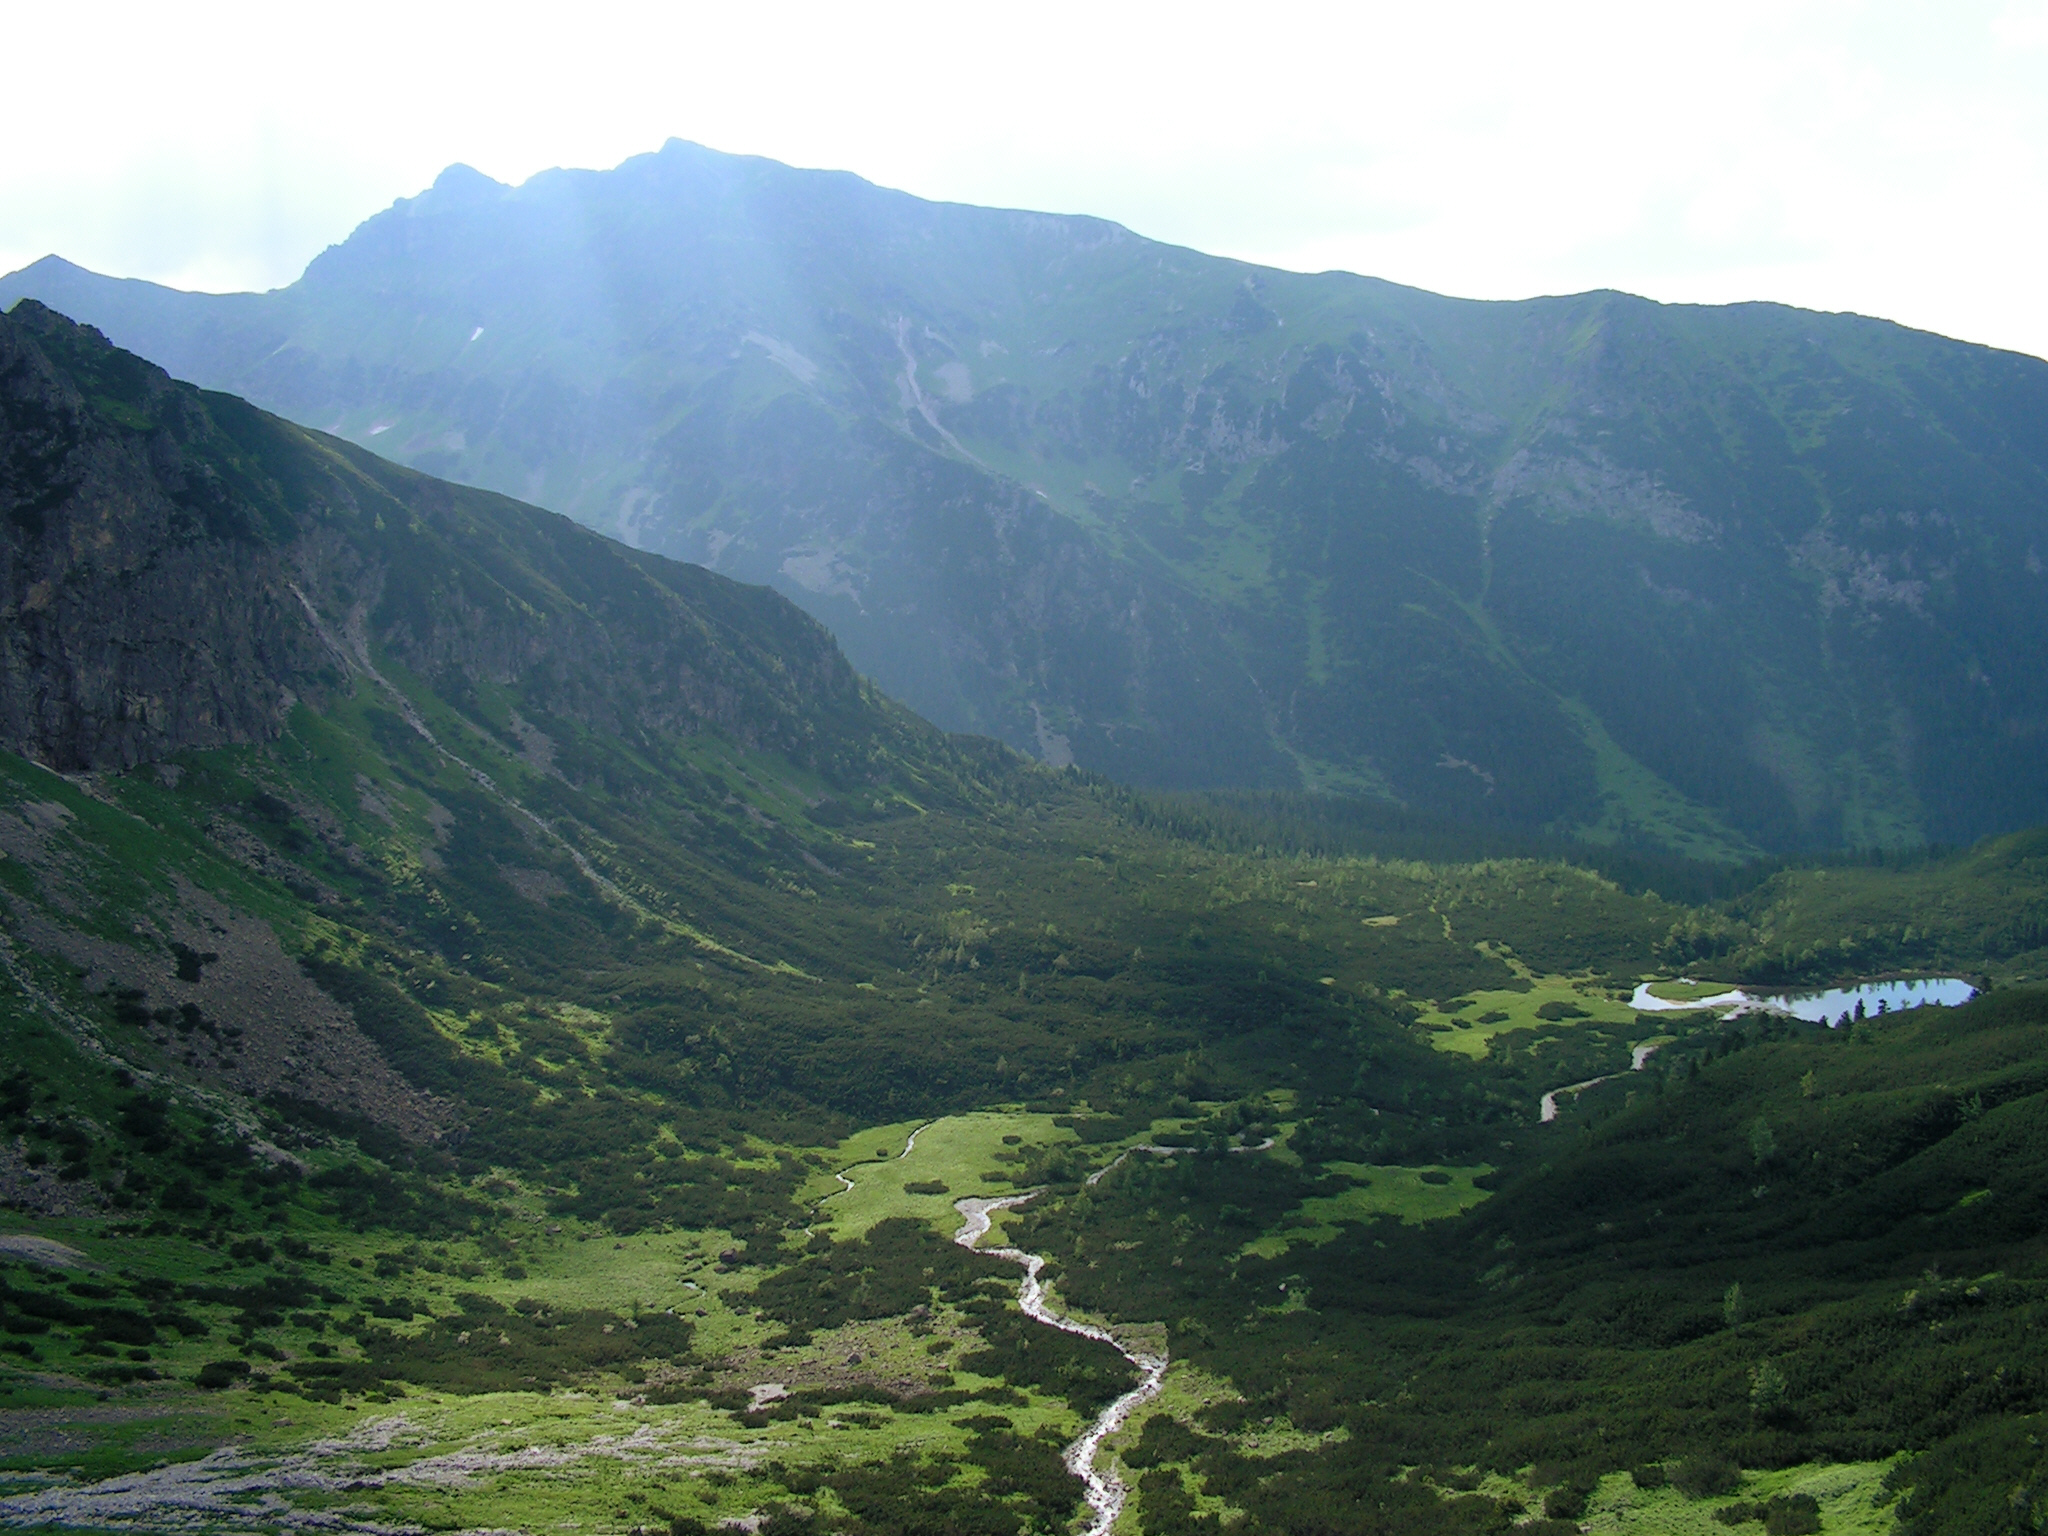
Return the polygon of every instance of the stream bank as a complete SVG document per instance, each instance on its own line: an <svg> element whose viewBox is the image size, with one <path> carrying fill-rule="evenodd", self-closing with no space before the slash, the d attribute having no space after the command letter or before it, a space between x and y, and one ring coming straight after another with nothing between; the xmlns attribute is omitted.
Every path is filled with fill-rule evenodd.
<svg viewBox="0 0 2048 1536"><path fill-rule="evenodd" d="M1112 1346L1139 1372L1139 1384L1112 1402L1063 1453L1064 1465L1082 1481L1091 1517L1081 1536L1108 1536L1128 1497L1129 1489L1115 1470L1096 1467L1103 1442L1122 1428L1134 1412L1159 1395L1170 1360L1164 1352L1156 1354L1131 1346L1107 1329L1064 1316L1050 1307L1041 1274L1046 1258L1015 1247L981 1248L977 1244L991 1230L995 1213L1024 1205L1045 1192L1040 1189L999 1197L965 1197L953 1203L963 1222L952 1238L959 1246L1022 1266L1024 1273L1019 1295L1020 1309L1035 1322ZM1167 1157L1191 1154L1201 1149L1142 1144L1125 1150L1084 1182L1092 1187L1136 1152ZM1269 1151L1277 1142L1272 1136L1256 1145L1228 1147L1231 1154Z"/></svg>

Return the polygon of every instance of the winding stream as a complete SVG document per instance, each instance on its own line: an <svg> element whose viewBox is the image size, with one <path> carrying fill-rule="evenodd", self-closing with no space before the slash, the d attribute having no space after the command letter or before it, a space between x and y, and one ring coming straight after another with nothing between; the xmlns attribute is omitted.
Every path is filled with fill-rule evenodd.
<svg viewBox="0 0 2048 1536"><path fill-rule="evenodd" d="M1033 1190L1001 1197L965 1197L953 1203L964 1221L952 1240L962 1247L1020 1265L1025 1271L1019 1294L1020 1309L1036 1322L1082 1337L1107 1343L1123 1355L1140 1374L1139 1384L1113 1401L1063 1453L1063 1464L1084 1483L1084 1496L1093 1516L1081 1536L1107 1536L1121 1512L1130 1490L1114 1469L1098 1469L1096 1462L1104 1441L1123 1427L1133 1412L1160 1394L1170 1358L1131 1346L1106 1329L1066 1317L1049 1307L1040 1275L1046 1258L1014 1247L983 1249L976 1245L991 1230L994 1213L1026 1204L1045 1191ZM1135 1153L1174 1157L1202 1149L1145 1144L1129 1148L1084 1181L1092 1187ZM1264 1152L1277 1144L1270 1136L1257 1145L1228 1147L1230 1153Z"/></svg>
<svg viewBox="0 0 2048 1536"><path fill-rule="evenodd" d="M1117 1350L1140 1372L1139 1384L1113 1401L1063 1453L1063 1464L1084 1483L1084 1495L1092 1516L1083 1536L1107 1536L1126 1502L1129 1489L1114 1469L1098 1469L1096 1463L1103 1441L1123 1427L1133 1412L1161 1392L1169 1360L1165 1354L1154 1354L1128 1345L1106 1329L1065 1317L1048 1306L1041 1277L1045 1256L1010 1247L982 1249L976 1245L990 1231L994 1212L1017 1207L1037 1197L1043 1190L998 1197L966 1197L954 1203L964 1222L952 1239L960 1246L1023 1266L1024 1273L1019 1295L1020 1309L1033 1320L1068 1333L1107 1343Z"/></svg>
<svg viewBox="0 0 2048 1536"><path fill-rule="evenodd" d="M842 1187L838 1190L829 1192L812 1203L813 1215L824 1201L834 1195L851 1192L856 1186L843 1169L833 1171L833 1176ZM938 1122L928 1121L918 1126L910 1133L903 1151L893 1160L907 1159L914 1150L919 1136ZM858 1163L848 1164L847 1168L866 1166L867 1160ZM811 1235L815 1228L806 1227L805 1236Z"/></svg>
<svg viewBox="0 0 2048 1536"><path fill-rule="evenodd" d="M1095 1466L1104 1441L1124 1426L1133 1412L1160 1394L1170 1358L1129 1345L1107 1329L1062 1315L1049 1305L1041 1276L1046 1257L1013 1247L980 1249L978 1242L990 1232L995 1212L1022 1206L1045 1192L1042 1188L996 1197L965 1197L953 1203L963 1222L952 1238L961 1247L1019 1265L1024 1271L1019 1294L1020 1309L1032 1320L1067 1333L1109 1344L1139 1372L1139 1383L1110 1404L1063 1453L1063 1464L1082 1482L1091 1517L1081 1536L1107 1536L1124 1507L1130 1489L1116 1472ZM1129 1148L1085 1179L1092 1187L1136 1153L1170 1157L1199 1152L1202 1148L1141 1144ZM817 1203L856 1188L847 1171L865 1165L865 1160L833 1173L841 1189L830 1192ZM1258 1144L1226 1147L1229 1153L1263 1153L1277 1144L1271 1135ZM909 1158L920 1134L938 1122L926 1122L911 1133L896 1161Z"/></svg>

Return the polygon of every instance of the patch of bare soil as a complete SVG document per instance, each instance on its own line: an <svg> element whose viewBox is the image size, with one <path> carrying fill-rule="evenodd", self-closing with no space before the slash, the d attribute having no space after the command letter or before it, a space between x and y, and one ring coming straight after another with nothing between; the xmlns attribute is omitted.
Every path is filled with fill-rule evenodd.
<svg viewBox="0 0 2048 1536"><path fill-rule="evenodd" d="M29 1149L24 1138L16 1137L11 1144L0 1142L0 1206L45 1216L67 1217L99 1213L106 1207L106 1197L97 1184L87 1179L64 1179L53 1166L31 1166L28 1161ZM17 1256L8 1251L6 1238L0 1238L0 1258Z"/></svg>
<svg viewBox="0 0 2048 1536"><path fill-rule="evenodd" d="M258 1098L273 1092L370 1118L415 1141L429 1141L454 1122L450 1106L412 1086L389 1065L344 1007L319 989L287 954L268 923L233 911L204 891L180 881L176 906L158 921L157 945L132 947L68 929L19 904L15 911L19 938L84 970L87 991L137 991L153 1016L148 1032L167 1057L199 1082Z"/></svg>
<svg viewBox="0 0 2048 1536"><path fill-rule="evenodd" d="M79 1267L97 1269L84 1253L56 1240L26 1233L0 1233L0 1258L24 1262L45 1268L60 1269Z"/></svg>
<svg viewBox="0 0 2048 1536"><path fill-rule="evenodd" d="M339 902L339 894L296 864L280 856L252 831L227 817L216 815L207 823L207 836L219 850L254 872L274 880L291 890L323 904Z"/></svg>
<svg viewBox="0 0 2048 1536"><path fill-rule="evenodd" d="M499 863L496 867L500 876L520 896L544 907L549 900L569 894L569 886L551 871L527 868Z"/></svg>
<svg viewBox="0 0 2048 1536"><path fill-rule="evenodd" d="M29 802L0 811L0 855L20 861L35 871L38 885L48 903L69 914L83 911L67 862L56 846L60 835L74 818L67 808L55 802Z"/></svg>

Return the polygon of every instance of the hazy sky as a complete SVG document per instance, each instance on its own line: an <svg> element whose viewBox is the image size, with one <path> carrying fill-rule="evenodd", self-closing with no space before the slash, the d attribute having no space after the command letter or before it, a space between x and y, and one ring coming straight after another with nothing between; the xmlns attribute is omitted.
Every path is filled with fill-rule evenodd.
<svg viewBox="0 0 2048 1536"><path fill-rule="evenodd" d="M1105 215L1153 237L1297 269L1349 268L1456 294L1501 298L1611 286L1672 300L1771 299L1886 316L1960 337L2048 353L2048 0L1942 0L1938 3L1474 4L694 5L95 5L10 7L0 111L0 272L52 251L102 271L212 289L281 285L362 219L459 160L511 182L553 165L606 166L676 136L803 165L841 168L930 197Z"/></svg>

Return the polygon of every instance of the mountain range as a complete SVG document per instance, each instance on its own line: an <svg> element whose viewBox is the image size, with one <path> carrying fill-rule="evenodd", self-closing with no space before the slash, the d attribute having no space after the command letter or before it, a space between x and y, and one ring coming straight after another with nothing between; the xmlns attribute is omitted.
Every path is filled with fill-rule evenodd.
<svg viewBox="0 0 2048 1536"><path fill-rule="evenodd" d="M856 669L946 729L993 735L1042 759L1161 789L1293 788L1387 799L1427 816L1734 861L1785 850L1959 842L2048 819L2048 679L2026 662L2048 639L2048 363L1863 319L1763 305L1669 306L1610 292L1500 304L1457 300L1343 273L1289 274L1155 243L1107 221L930 203L859 180L674 143L606 172L552 171L510 188L460 166L363 225L286 289L212 296L99 277L51 257L0 282L0 306L34 296L178 374L433 474L542 504L634 546L779 589L829 628Z"/></svg>
<svg viewBox="0 0 2048 1536"><path fill-rule="evenodd" d="M1386 856L1325 801L1152 795L931 726L860 677L823 627L779 594L611 540L556 513L438 479L185 382L33 300L0 317L0 1518L37 1529L587 1530L783 1536L1063 1535L1082 1509L1081 1467L1110 1468L1145 1535L1568 1536L1588 1521L1665 1536L1722 1526L1963 1536L2036 1524L2048 1382L2039 1367L2048 1153L2048 837L2022 832L1969 849L1781 869L1714 906L1690 906L1555 860L1426 858ZM1721 987L1967 972L1991 993L1965 1007L1814 1022L1704 1007ZM1026 1250L1057 1305L1100 1322L1050 1329L1012 1299ZM965 1252L960 1224L987 1201L1016 1252ZM1079 1453L1148 1360L1159 1392Z"/></svg>

